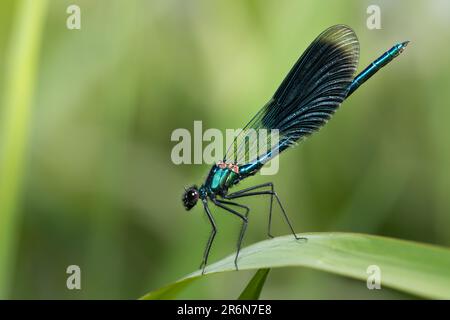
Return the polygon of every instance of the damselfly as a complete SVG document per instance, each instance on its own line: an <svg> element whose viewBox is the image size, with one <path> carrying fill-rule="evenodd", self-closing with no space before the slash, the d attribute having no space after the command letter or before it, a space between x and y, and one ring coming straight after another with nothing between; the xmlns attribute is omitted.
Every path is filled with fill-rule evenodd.
<svg viewBox="0 0 450 320"><path fill-rule="evenodd" d="M249 207L230 200L263 195L270 196L268 236L272 238L271 231L272 210L274 197L278 204L286 222L296 240L303 239L297 236L271 181L235 192L229 193L229 189L248 177L254 175L269 161L292 145L315 132L327 122L342 102L379 70L402 52L407 45L408 41L397 44L382 55L355 77L359 56L359 42L353 30L346 25L335 25L322 32L310 45L298 60L268 103L260 110L244 128L228 150L223 160L212 167L203 185L199 188L195 185L186 189L182 199L186 210L192 209L200 199L212 228L204 253L200 268L204 274L210 250L217 231L217 226L208 205L209 200L216 206L238 217L242 222L234 263L237 270L239 253L248 222ZM245 139L250 133L261 129L277 129L279 135L276 145L272 146L266 153L249 159L247 151L253 147L247 144L256 141Z"/></svg>

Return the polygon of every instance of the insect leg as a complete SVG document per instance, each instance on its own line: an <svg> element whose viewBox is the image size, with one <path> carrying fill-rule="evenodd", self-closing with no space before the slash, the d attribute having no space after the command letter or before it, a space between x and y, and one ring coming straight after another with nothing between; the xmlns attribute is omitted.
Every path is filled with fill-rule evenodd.
<svg viewBox="0 0 450 320"><path fill-rule="evenodd" d="M225 201L216 199L212 199L213 203L219 207L239 217L242 221L243 222L237 244L237 251L234 262L237 271L238 267L237 262L242 243L245 232L247 228L248 222L248 216L250 209L246 206L233 202L229 201ZM245 215L243 215L236 211L226 206L227 205L231 205L241 207L239 208L244 208L246 211Z"/></svg>
<svg viewBox="0 0 450 320"><path fill-rule="evenodd" d="M217 232L217 228L213 217L210 211L206 200L203 200L203 203L205 211L212 227L212 231L211 232L206 246L205 249L202 262L200 266L202 270L202 274L204 274L209 254L213 241Z"/></svg>
<svg viewBox="0 0 450 320"><path fill-rule="evenodd" d="M273 193L270 198L270 202L268 222L268 236L273 239L273 235L271 234L271 230L272 212L273 206L274 188L273 183L269 182L270 183L266 183L258 185L243 189L225 196L224 198L229 199L239 198L239 197L248 192L251 191L262 188L267 187L271 187L271 190Z"/></svg>
<svg viewBox="0 0 450 320"><path fill-rule="evenodd" d="M280 207L286 222L288 225L292 233L297 240L302 239L307 239L302 237L298 237L295 232L288 216L277 194L274 190L273 183L265 183L267 184L260 185L245 189L239 191L226 196L226 199L233 199L252 196L261 195L271 195L271 197L275 197ZM254 190L268 186L272 187L270 191L261 191L251 192ZM269 236L271 236L270 233L271 211L269 214Z"/></svg>

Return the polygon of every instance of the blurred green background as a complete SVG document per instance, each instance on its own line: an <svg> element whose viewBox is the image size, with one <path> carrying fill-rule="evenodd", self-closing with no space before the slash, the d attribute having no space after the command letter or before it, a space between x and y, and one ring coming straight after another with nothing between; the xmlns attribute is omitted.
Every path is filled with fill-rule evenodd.
<svg viewBox="0 0 450 320"><path fill-rule="evenodd" d="M450 83L449 41L450 37L450 6L448 1L249 1L233 0L213 1L177 0L17 1L0 1L0 298L60 298L64 299L135 298L198 268L210 228L200 206L186 214L180 202L184 186L203 183L209 165L174 165L171 161L171 132L178 127L192 130L194 120L203 120L203 128L240 128L268 100L300 54L319 33L333 24L346 23L356 31L361 43L360 70L395 43L411 39L408 50L356 92L322 131L280 157L280 172L274 176L258 176L242 183L242 187L273 180L297 231L341 231L369 233L450 246L450 171L449 120ZM338 298L411 298L388 289L369 291L364 283L302 268L272 270L261 298ZM212 276L197 283L181 294L181 298L236 298L252 275L251 271ZM219 231L210 262L233 253L240 225L236 218L215 210ZM246 245L266 238L268 200L259 199L246 202L253 208ZM80 265L82 274L81 290L66 289L67 265ZM67 8L71 3L81 7L81 30L66 29ZM381 7L381 30L368 30L366 8L373 3ZM288 234L288 229L275 212L275 235Z"/></svg>

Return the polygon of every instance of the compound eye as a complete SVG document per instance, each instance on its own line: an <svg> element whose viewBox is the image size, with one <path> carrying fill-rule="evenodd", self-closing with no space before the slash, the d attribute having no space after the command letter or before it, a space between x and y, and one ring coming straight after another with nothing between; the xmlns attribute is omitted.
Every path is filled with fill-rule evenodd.
<svg viewBox="0 0 450 320"><path fill-rule="evenodd" d="M198 200L199 198L199 193L197 188L196 187L192 187L188 189L187 188L185 195L185 199L190 202L194 202Z"/></svg>
<svg viewBox="0 0 450 320"><path fill-rule="evenodd" d="M195 206L199 198L199 193L196 187L192 187L188 189L187 188L183 196L183 198L182 200L186 210L189 210Z"/></svg>
<svg viewBox="0 0 450 320"><path fill-rule="evenodd" d="M198 196L198 192L195 190L192 190L188 191L188 198L190 201L195 200Z"/></svg>

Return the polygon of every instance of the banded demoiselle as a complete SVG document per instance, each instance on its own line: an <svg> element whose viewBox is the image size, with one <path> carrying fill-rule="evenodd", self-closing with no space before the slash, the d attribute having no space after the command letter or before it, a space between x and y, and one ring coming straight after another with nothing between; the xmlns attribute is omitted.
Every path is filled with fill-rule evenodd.
<svg viewBox="0 0 450 320"><path fill-rule="evenodd" d="M194 185L186 189L182 199L186 210L192 209L200 199L212 228L204 253L200 268L204 274L210 250L217 231L215 220L208 206L208 200L216 206L236 216L242 221L234 263L236 268L242 242L248 223L249 207L230 200L263 195L270 196L268 236L272 238L271 227L273 200L277 201L285 220L295 239L306 239L298 237L271 182L261 184L235 192L229 193L230 189L244 179L254 175L270 160L299 141L317 131L329 120L341 103L365 82L402 52L407 45L407 41L395 45L374 61L358 75L354 77L359 57L359 42L355 33L350 27L343 25L336 25L327 29L317 37L300 57L267 104L256 114L240 133L240 139L236 138L228 150L223 160L212 166L206 179L200 188ZM249 145L245 138L256 129L277 129L279 136L277 143L264 154L248 159Z"/></svg>

